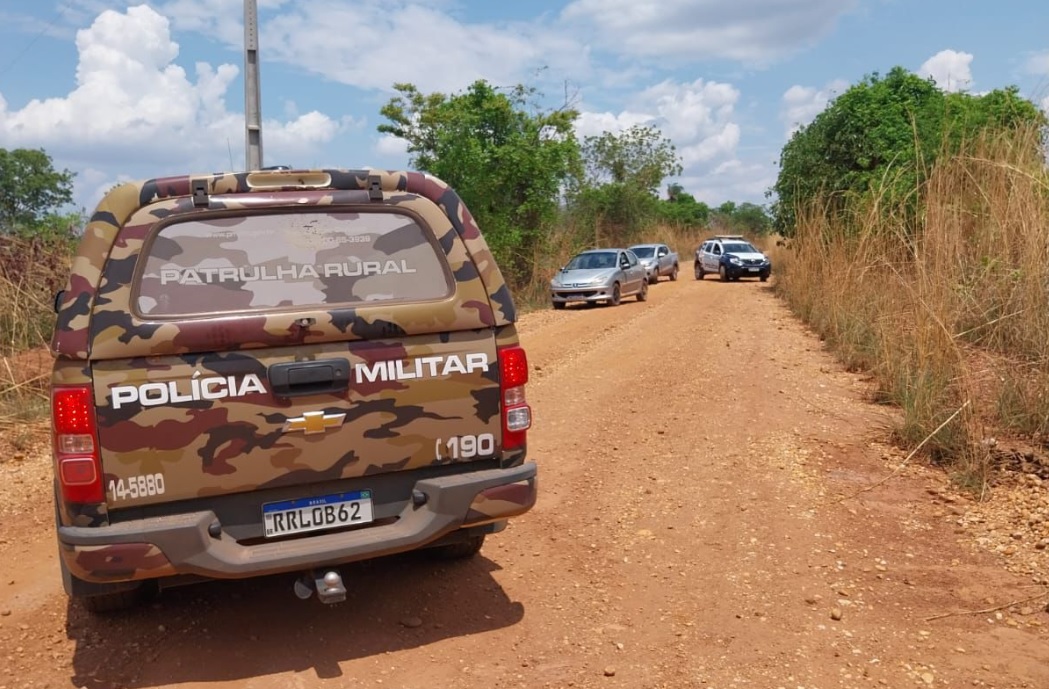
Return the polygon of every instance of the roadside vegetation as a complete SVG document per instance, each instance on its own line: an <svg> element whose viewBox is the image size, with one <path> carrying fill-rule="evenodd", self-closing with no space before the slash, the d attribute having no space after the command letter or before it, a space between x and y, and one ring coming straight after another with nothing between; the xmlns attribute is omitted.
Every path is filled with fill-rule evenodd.
<svg viewBox="0 0 1049 689"><path fill-rule="evenodd" d="M775 289L853 369L869 371L877 383L878 400L901 408L897 437L903 447L919 448L934 460L957 464L964 480L980 483L994 434L1007 433L1049 443L1049 187L1045 163L1046 116L1012 87L983 94L943 93L930 82L897 67L884 76L870 75L837 97L814 121L796 131L783 150L770 206L728 201L714 207L695 198L702 193L665 182L682 172L675 145L652 125L579 138L575 133L576 112L569 101L557 109L542 108L540 95L529 87L497 88L481 80L456 94L422 93L412 84L395 84L396 95L381 108L380 132L406 141L411 167L433 173L455 187L476 217L523 306L547 306L547 281L574 253L585 248L657 241L673 246L687 265L698 242L716 231L758 239L775 231L788 245L773 248ZM59 214L71 202L73 172L56 170L44 151L0 151L0 184L6 190L0 216L0 422L46 406L46 380L18 357L50 339L53 295L61 286L83 216Z"/></svg>
<svg viewBox="0 0 1049 689"><path fill-rule="evenodd" d="M1011 89L978 96L944 93L915 76L896 69L884 78L870 77L843 94L811 124L797 132L785 148L777 188L779 201L775 223L789 239L789 248L776 250L777 289L790 306L819 333L850 367L873 373L880 401L900 406L897 440L910 449L921 445L931 458L955 466L957 479L973 488L982 488L1000 434L1042 445L1049 440L1049 185L1043 143L1045 115Z"/></svg>

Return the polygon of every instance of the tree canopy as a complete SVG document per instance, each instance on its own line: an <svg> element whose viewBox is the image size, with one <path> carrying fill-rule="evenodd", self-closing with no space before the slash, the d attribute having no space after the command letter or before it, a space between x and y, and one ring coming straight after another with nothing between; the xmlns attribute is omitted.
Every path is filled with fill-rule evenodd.
<svg viewBox="0 0 1049 689"><path fill-rule="evenodd" d="M20 149L8 150L0 148L0 229L0 234L24 234L33 235L49 225L62 206L70 204L73 198L73 173L67 170L56 171L49 155L43 149Z"/></svg>
<svg viewBox="0 0 1049 689"><path fill-rule="evenodd" d="M572 127L578 112L568 109L545 111L527 109L534 90L521 86L500 90L484 81L477 81L463 92L451 96L439 93L423 94L412 84L395 84L398 94L383 106L380 113L389 121L378 126L379 131L407 140L411 164L452 184L476 217L499 261L519 279L527 279L532 269L534 247L544 227L555 221L563 189L580 175L580 152Z"/></svg>
<svg viewBox="0 0 1049 689"><path fill-rule="evenodd" d="M674 145L655 127L637 125L618 133L605 132L600 135L586 137L582 144L584 177L574 197L578 212L610 225L624 237L628 237L642 228L647 221L657 218L660 212L658 190L665 178L681 174L682 167Z"/></svg>
<svg viewBox="0 0 1049 689"><path fill-rule="evenodd" d="M916 204L918 190L938 156L957 149L963 140L973 137L988 126L1008 128L1045 123L1045 117L1033 103L1019 96L1016 88L999 89L980 96L963 93L944 93L930 80L926 80L898 66L883 77L875 73L849 88L806 126L795 132L781 153L779 176L772 190L776 194L775 223L779 231L789 234L793 228L797 206L822 198L829 200L832 212L849 194L866 193L877 187L896 202L909 197Z"/></svg>

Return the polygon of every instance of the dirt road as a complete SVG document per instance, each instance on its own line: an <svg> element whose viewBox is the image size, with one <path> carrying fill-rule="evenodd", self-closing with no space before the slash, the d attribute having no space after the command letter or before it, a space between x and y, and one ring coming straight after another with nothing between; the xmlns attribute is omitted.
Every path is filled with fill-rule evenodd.
<svg viewBox="0 0 1049 689"><path fill-rule="evenodd" d="M348 601L332 608L294 598L288 576L169 590L152 606L112 619L94 619L64 601L54 560L46 458L36 451L0 465L0 687L486 687L737 687L807 689L842 687L1049 687L1049 620L1044 599L1007 606L1045 591L1031 577L1007 574L999 557L976 548L959 522L973 503L946 489L947 481L935 471L905 471L873 489L863 490L890 473L900 457L883 446L889 410L864 403L865 383L839 369L762 284L687 281L655 285L646 304L529 314L520 325L534 371L528 393L537 417L529 452L542 466L538 507L490 540L475 561L436 565L418 554L347 567ZM927 620L942 613L991 610Z"/></svg>

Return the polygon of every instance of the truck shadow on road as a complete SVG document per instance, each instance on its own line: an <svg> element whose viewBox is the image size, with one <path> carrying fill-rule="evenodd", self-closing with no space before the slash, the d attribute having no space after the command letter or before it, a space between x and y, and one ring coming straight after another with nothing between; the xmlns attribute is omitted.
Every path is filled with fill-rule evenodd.
<svg viewBox="0 0 1049 689"><path fill-rule="evenodd" d="M115 616L97 617L70 603L66 631L75 644L72 685L104 689L111 687L142 687L189 682L231 681L280 673L314 670L319 678L341 677L341 662L427 645L446 638L470 635L511 626L524 618L524 605L510 599L492 575L501 568L482 554L469 561L439 562L422 553L412 553L340 567L348 591L346 603L325 605L312 598L302 602L292 592L293 574L241 581L215 582L166 590L150 605Z"/></svg>

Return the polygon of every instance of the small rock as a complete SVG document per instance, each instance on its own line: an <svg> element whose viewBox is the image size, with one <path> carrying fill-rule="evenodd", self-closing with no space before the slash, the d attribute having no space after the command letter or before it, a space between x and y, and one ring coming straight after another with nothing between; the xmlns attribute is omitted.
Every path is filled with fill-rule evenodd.
<svg viewBox="0 0 1049 689"><path fill-rule="evenodd" d="M609 666L604 669L603 675L607 677L614 677L616 674L616 668L612 666Z"/></svg>
<svg viewBox="0 0 1049 689"><path fill-rule="evenodd" d="M13 612L9 609L3 609L5 610L0 610L0 616L5 616L3 617L10 616Z"/></svg>
<svg viewBox="0 0 1049 689"><path fill-rule="evenodd" d="M921 680L927 685L931 685L935 682L934 674L926 672L921 674Z"/></svg>
<svg viewBox="0 0 1049 689"><path fill-rule="evenodd" d="M831 609L830 616L832 620L839 621L843 618L843 611L839 608L836 607Z"/></svg>
<svg viewBox="0 0 1049 689"><path fill-rule="evenodd" d="M165 625L161 624L162 625L158 625L157 630L162 633L166 631L166 629Z"/></svg>
<svg viewBox="0 0 1049 689"><path fill-rule="evenodd" d="M421 618L413 616L414 617L408 617L402 620L401 623L404 627L411 628L417 628L422 626L423 622Z"/></svg>

